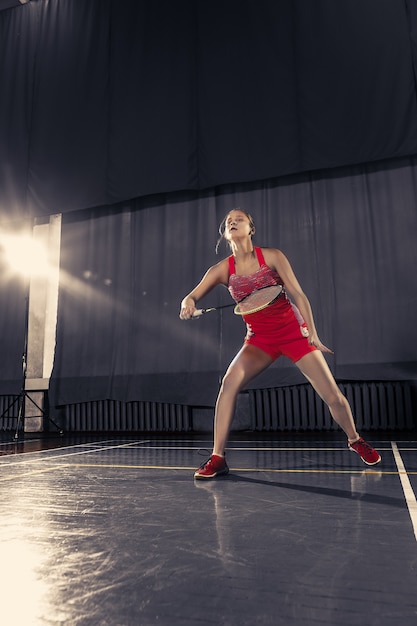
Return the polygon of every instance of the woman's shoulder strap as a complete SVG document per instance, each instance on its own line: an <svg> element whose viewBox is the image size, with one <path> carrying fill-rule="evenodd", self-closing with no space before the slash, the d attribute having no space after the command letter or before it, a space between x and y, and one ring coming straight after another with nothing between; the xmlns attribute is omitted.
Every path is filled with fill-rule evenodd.
<svg viewBox="0 0 417 626"><path fill-rule="evenodd" d="M254 247L260 266L267 264L265 262L265 260L262 251L260 247Z"/></svg>
<svg viewBox="0 0 417 626"><path fill-rule="evenodd" d="M229 269L229 276L235 273L235 262L233 254L228 257Z"/></svg>

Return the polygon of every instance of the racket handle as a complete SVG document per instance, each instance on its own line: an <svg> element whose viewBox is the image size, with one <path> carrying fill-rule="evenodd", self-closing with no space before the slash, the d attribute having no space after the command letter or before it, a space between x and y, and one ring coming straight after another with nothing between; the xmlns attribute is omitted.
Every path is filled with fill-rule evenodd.
<svg viewBox="0 0 417 626"><path fill-rule="evenodd" d="M193 314L192 317L193 318L197 318L201 316L205 313L205 310L203 309L196 309Z"/></svg>

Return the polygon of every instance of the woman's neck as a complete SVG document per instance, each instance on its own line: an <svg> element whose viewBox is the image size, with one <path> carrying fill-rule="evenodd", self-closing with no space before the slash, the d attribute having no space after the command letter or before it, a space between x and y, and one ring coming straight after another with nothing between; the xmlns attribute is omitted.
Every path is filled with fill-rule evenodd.
<svg viewBox="0 0 417 626"><path fill-rule="evenodd" d="M241 261L247 260L252 257L253 257L254 253L254 247L252 241L253 240L249 240L244 242L234 242L233 247L233 255L236 260L243 260Z"/></svg>

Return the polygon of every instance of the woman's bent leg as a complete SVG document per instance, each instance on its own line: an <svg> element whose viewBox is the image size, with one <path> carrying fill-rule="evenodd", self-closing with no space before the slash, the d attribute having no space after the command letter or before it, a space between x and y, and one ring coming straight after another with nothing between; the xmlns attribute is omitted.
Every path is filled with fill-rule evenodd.
<svg viewBox="0 0 417 626"><path fill-rule="evenodd" d="M241 389L271 364L273 360L268 354L256 347L246 343L233 360L230 365L223 379L216 404L214 427L214 443L213 454L223 456L234 414L238 394Z"/></svg>
<svg viewBox="0 0 417 626"><path fill-rule="evenodd" d="M194 474L195 479L211 479L229 472L228 467L224 458L224 452L235 410L237 394L248 382L272 363L273 359L267 354L258 348L245 344L231 363L223 379L216 403L214 430L214 443L213 452L208 461L201 466Z"/></svg>

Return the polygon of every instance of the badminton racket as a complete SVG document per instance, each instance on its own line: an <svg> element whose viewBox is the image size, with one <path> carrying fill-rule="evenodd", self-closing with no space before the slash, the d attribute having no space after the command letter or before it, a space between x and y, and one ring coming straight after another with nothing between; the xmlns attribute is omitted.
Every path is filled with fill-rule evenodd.
<svg viewBox="0 0 417 626"><path fill-rule="evenodd" d="M271 304L283 293L283 286L277 284L270 286L264 287L254 291L246 297L236 304L221 305L221 306L202 309L196 309L192 317L195 318L199 317L204 314L221 309L234 306L234 313L237 315L248 315L259 311L265 308Z"/></svg>

